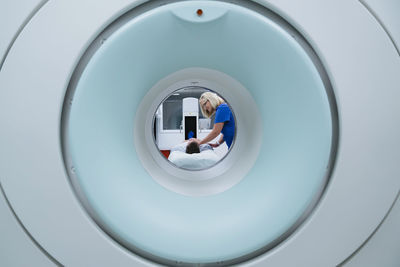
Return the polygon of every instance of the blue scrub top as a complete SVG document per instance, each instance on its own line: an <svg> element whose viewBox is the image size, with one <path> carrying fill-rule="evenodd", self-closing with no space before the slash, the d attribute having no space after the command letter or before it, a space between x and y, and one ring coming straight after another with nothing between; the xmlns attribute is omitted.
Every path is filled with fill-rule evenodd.
<svg viewBox="0 0 400 267"><path fill-rule="evenodd" d="M215 119L214 123L219 123L223 122L224 124L223 128L221 132L223 134L223 138L227 145L229 149L233 141L234 136L235 132L235 123L233 115L229 107L225 102L217 107L216 112Z"/></svg>

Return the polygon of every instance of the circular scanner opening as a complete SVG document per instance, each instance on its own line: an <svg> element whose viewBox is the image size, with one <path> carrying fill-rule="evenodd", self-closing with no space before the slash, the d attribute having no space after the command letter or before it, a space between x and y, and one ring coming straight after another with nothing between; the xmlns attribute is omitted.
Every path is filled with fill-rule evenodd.
<svg viewBox="0 0 400 267"><path fill-rule="evenodd" d="M324 69L317 56L302 36L280 17L260 5L247 1L235 1L235 4L221 1L170 1L159 7L159 1L149 1L124 15L113 23L96 38L83 56L74 73L68 88L63 109L62 128L62 140L65 164L73 189L85 209L97 225L110 237L135 254L160 264L176 266L216 265L227 266L243 262L263 254L290 236L311 213L327 185L335 157L338 134L337 112L333 92ZM236 125L234 144L221 162L205 169L189 170L172 165L159 150L154 126L159 105L178 90L190 86L209 89L223 97L232 109ZM195 13L201 8L202 16Z"/></svg>
<svg viewBox="0 0 400 267"><path fill-rule="evenodd" d="M154 142L158 149L166 159L176 167L190 171L203 170L212 167L220 162L228 153L234 142L236 125L233 109L225 99L210 89L204 87L193 85L189 85L182 88L175 90L164 99L157 108L153 118L153 134Z"/></svg>
<svg viewBox="0 0 400 267"><path fill-rule="evenodd" d="M237 81L225 73L205 68L186 68L173 73L163 78L151 88L142 100L136 112L134 130L134 137L135 149L142 164L153 179L167 189L177 193L189 196L203 196L217 194L229 189L240 181L258 156L261 139L261 120L257 106L249 92ZM180 121L182 126L178 130L162 131L162 121L160 104L172 96L177 97L176 91L186 88L200 92L199 99L189 97L185 99L186 108L181 103L175 108L190 109L177 121L175 128ZM208 110L214 124L211 130L197 130L197 104ZM202 145L203 152L192 154L185 153L187 146L194 141L212 142L214 146L212 150ZM241 170L232 175L233 166L243 155L247 159L241 162ZM186 115L195 123L186 126L182 120ZM199 134L201 140L188 137L195 133ZM233 110L234 105L237 111L236 116ZM153 143L159 143L164 150ZM155 116L158 111L159 121ZM165 160L167 153L169 161ZM226 95L226 99L219 97ZM251 127L252 131L245 130ZM210 87L215 91L209 91Z"/></svg>

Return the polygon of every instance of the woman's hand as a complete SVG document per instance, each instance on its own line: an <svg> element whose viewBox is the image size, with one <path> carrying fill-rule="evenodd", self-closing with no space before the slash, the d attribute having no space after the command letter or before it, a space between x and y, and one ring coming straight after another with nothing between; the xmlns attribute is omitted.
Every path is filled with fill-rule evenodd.
<svg viewBox="0 0 400 267"><path fill-rule="evenodd" d="M218 136L221 132L223 128L224 124L223 122L219 123L215 123L212 130L204 139L200 140L199 144L205 144L211 141Z"/></svg>
<svg viewBox="0 0 400 267"><path fill-rule="evenodd" d="M219 146L221 144L217 143L213 143L215 144L209 143L210 146L215 148Z"/></svg>

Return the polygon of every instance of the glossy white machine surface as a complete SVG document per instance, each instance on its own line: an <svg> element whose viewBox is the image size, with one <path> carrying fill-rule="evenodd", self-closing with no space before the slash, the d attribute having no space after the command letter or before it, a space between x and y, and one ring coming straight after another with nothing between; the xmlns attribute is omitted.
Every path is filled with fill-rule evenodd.
<svg viewBox="0 0 400 267"><path fill-rule="evenodd" d="M5 55L25 25L36 12L41 6L45 4L46 0L25 0L18 3L9 0L5 0L1 2L0 17L0 64L2 63Z"/></svg>
<svg viewBox="0 0 400 267"><path fill-rule="evenodd" d="M400 2L396 0L360 0L365 6L382 26L388 34L388 35L396 45L398 52L400 51L399 46L400 48L400 21L398 17L397 12L400 8Z"/></svg>
<svg viewBox="0 0 400 267"><path fill-rule="evenodd" d="M33 262L35 265L44 267L51 266L55 266L55 264L34 242L28 234L28 233L24 231L20 224L12 212L2 192L0 193L0 211L1 217L0 230L1 239L0 246L0 257L2 266L26 266Z"/></svg>
<svg viewBox="0 0 400 267"><path fill-rule="evenodd" d="M398 198L387 216L382 222L382 223L364 244L358 249L345 261L344 266L348 267L371 266L382 266L395 267L399 265L400 260L400 256L397 251L400 251L400 227L399 229L400 221L400 202Z"/></svg>
<svg viewBox="0 0 400 267"><path fill-rule="evenodd" d="M330 183L316 209L298 230L272 250L243 264L247 266L345 266L399 266L400 259L397 253L400 249L400 207L398 198L400 170L398 166L400 146L398 141L400 112L397 103L400 96L400 57L393 43L398 44L400 28L396 19L398 5L396 1L329 1L272 1L257 1L279 14L299 30L313 47L327 70L335 92L339 112L340 136L337 159ZM66 177L59 144L59 123L64 94L73 70L86 47L109 23L130 9L145 1L119 1L99 3L95 1L48 1L44 6L42 1L22 3L14 1L2 2L8 9L0 8L1 58L8 54L0 71L0 119L2 129L15 129L0 135L0 178L2 189L0 200L0 266L50 266L54 265L77 266L157 266L152 262L140 258L113 241L89 217L77 199ZM21 123L31 132L29 137L19 130ZM40 7L39 11L29 20L33 10ZM37 151L49 151L37 158ZM364 4L377 14L375 18ZM44 94L50 101L41 101ZM9 162L15 162L17 166L9 166ZM25 28L16 36L26 21ZM384 30L377 18L386 26ZM17 16L9 16L13 11Z"/></svg>

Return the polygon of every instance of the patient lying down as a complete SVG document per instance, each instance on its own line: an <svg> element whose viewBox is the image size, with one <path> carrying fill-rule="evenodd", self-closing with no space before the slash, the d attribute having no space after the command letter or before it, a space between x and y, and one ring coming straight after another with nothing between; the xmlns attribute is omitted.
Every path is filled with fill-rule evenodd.
<svg viewBox="0 0 400 267"><path fill-rule="evenodd" d="M189 142L186 147L186 152L187 154L200 153L200 146L198 142L194 141L190 142Z"/></svg>
<svg viewBox="0 0 400 267"><path fill-rule="evenodd" d="M176 145L171 149L171 153L168 158L172 163L178 167L193 170L197 170L207 168L212 166L219 161L220 157L215 153L210 145L206 144L199 145L199 143L195 141L191 141Z"/></svg>

